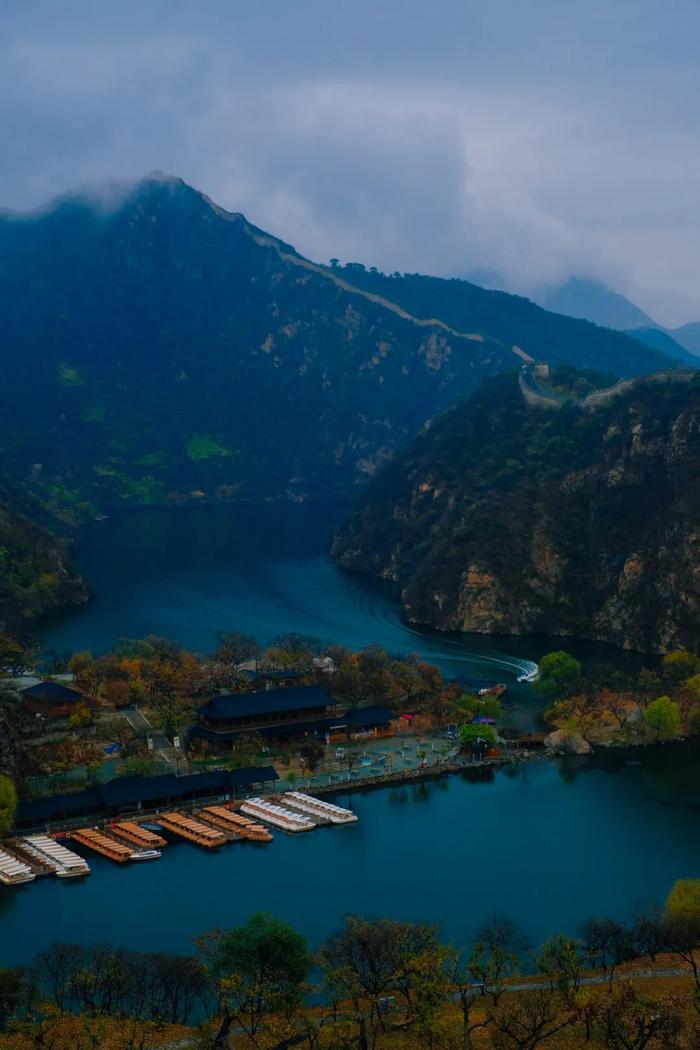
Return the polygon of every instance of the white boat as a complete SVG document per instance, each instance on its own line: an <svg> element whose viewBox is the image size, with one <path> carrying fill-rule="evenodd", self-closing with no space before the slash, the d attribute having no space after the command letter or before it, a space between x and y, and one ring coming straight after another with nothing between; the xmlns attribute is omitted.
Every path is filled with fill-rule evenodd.
<svg viewBox="0 0 700 1050"><path fill-rule="evenodd" d="M162 854L160 850L154 849L146 849L132 853L131 858L132 861L144 861L157 859L161 858Z"/></svg>
<svg viewBox="0 0 700 1050"><path fill-rule="evenodd" d="M336 825L358 822L357 815L350 810L318 798L294 791L285 793L283 798L291 807L311 816Z"/></svg>
<svg viewBox="0 0 700 1050"><path fill-rule="evenodd" d="M536 681L539 677L539 668L535 667L534 669L523 673L516 678L518 683L532 682Z"/></svg>
<svg viewBox="0 0 700 1050"><path fill-rule="evenodd" d="M6 885L17 885L29 882L34 880L36 876L29 866L4 850L0 849L0 882Z"/></svg>
<svg viewBox="0 0 700 1050"><path fill-rule="evenodd" d="M276 827L293 833L313 830L317 825L307 817L261 798L253 798L243 802L240 808L241 812Z"/></svg>
<svg viewBox="0 0 700 1050"><path fill-rule="evenodd" d="M21 844L31 852L34 851L38 858L52 866L57 877L62 878L80 877L90 873L90 869L86 861L80 856L48 836L38 835L25 838Z"/></svg>

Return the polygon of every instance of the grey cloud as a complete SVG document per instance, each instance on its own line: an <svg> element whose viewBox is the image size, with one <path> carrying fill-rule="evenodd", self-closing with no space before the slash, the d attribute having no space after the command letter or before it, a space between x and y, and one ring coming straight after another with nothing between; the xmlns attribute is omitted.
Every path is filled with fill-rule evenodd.
<svg viewBox="0 0 700 1050"><path fill-rule="evenodd" d="M560 0L472 2L468 0L334 0L244 2L240 0L206 0L200 5L170 0L102 5L86 0L6 0L0 12L0 204L22 208L84 183L138 177L156 168L173 172L317 258L359 259L382 268L456 274L476 269L498 271L512 289L526 292L574 273L604 279L664 321L678 323L700 316L699 120L696 104L700 86L696 56L700 11L695 1L593 0L586 5Z"/></svg>

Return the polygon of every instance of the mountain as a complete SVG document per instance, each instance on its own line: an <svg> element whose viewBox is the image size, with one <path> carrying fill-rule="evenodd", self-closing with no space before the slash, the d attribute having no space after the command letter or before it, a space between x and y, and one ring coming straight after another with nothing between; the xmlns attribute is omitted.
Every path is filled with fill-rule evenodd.
<svg viewBox="0 0 700 1050"><path fill-rule="evenodd" d="M561 635L607 641L628 649L659 651L696 645L700 623L700 377L691 374L642 378L556 407L538 408L513 376L501 376L486 382L469 402L443 415L371 482L334 540L333 555L341 567L382 577L397 584L407 619L442 629L484 633ZM585 377L555 373L551 384L555 390L586 388Z"/></svg>
<svg viewBox="0 0 700 1050"><path fill-rule="evenodd" d="M689 323L675 329L670 330L670 333L675 340L688 351L695 355L700 355L700 321Z"/></svg>
<svg viewBox="0 0 700 1050"><path fill-rule="evenodd" d="M546 309L569 316L585 319L602 326L622 331L632 329L658 327L653 319L626 297L612 290L601 282L572 276L562 284L543 293L539 300Z"/></svg>
<svg viewBox="0 0 700 1050"><path fill-rule="evenodd" d="M5 632L23 638L35 618L60 607L87 601L87 589L84 581L69 563L66 540L68 523L6 474L0 473L0 636Z"/></svg>
<svg viewBox="0 0 700 1050"><path fill-rule="evenodd" d="M647 347L641 350L638 342L627 337L621 342L621 334L590 323L546 311L527 299L500 291L484 289L463 280L438 278L416 274L400 274L386 275L357 263L351 263L333 270L354 286L392 301L415 316L437 318L463 332L486 333L504 345L521 351L538 360L612 372L621 375L637 375L668 365L668 359L658 353L654 355L654 366Z"/></svg>
<svg viewBox="0 0 700 1050"><path fill-rule="evenodd" d="M544 361L573 363L631 376L664 367L665 356L626 336L549 313L526 300L459 282L417 276L389 277L354 266L327 268L315 264L236 213L228 213L177 178L154 176L132 187L108 207L79 197L66 197L38 214L0 216L0 310L2 315L3 381L0 385L0 450L5 468L54 506L89 498L96 505L279 494L303 495L348 487L364 480L412 438L425 423L473 392L484 378L520 365L523 352Z"/></svg>
<svg viewBox="0 0 700 1050"><path fill-rule="evenodd" d="M667 329L660 325L630 300L600 282L594 280L571 277L559 286L544 291L536 297L538 302L548 310L572 317L585 319L599 325L622 331L688 366L697 367L696 357L700 354L700 322L692 323L676 329Z"/></svg>
<svg viewBox="0 0 700 1050"><path fill-rule="evenodd" d="M660 328L640 328L631 330L626 333L651 347L684 364L691 367L698 367L700 363L697 356L684 347L665 330Z"/></svg>

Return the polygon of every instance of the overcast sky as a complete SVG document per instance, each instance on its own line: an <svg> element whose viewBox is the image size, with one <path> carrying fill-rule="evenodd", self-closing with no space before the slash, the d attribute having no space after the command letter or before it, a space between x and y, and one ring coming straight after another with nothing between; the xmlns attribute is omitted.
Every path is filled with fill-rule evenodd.
<svg viewBox="0 0 700 1050"><path fill-rule="evenodd" d="M59 192L112 177L129 178L157 169L179 175L231 210L238 210L314 259L357 259L383 268L460 275L478 270L499 272L511 288L524 291L574 275L597 277L631 297L664 324L700 319L700 2L694 0L354 0L4 0L0 6L0 205L31 208Z"/></svg>

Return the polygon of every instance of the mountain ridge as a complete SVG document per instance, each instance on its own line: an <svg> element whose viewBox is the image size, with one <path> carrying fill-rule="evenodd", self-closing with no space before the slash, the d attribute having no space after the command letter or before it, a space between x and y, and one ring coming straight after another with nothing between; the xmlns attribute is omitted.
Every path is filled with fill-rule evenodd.
<svg viewBox="0 0 700 1050"><path fill-rule="evenodd" d="M621 335L549 314L524 299L485 291L471 284L410 275L394 278L349 266L341 268L314 263L237 212L228 212L178 178L159 175L132 186L117 204L93 206L86 196L67 196L41 212L0 220L0 306L6 319L4 338L5 380L0 406L5 421L0 444L7 468L19 479L33 478L50 503L81 496L99 505L226 498L241 495L304 495L361 483L429 421L473 391L484 377L512 368L525 357L609 367L620 376L664 368L665 356Z"/></svg>
<svg viewBox="0 0 700 1050"><path fill-rule="evenodd" d="M700 499L700 379L690 374L642 378L620 384L602 396L587 394L580 406L568 401L554 411L528 404L513 377L503 376L487 381L469 402L444 414L370 483L333 541L333 557L343 569L379 576L395 584L407 619L441 629L493 634L550 634L610 642L623 648L659 652L693 645L700 626L700 534L696 530ZM554 374L554 387L582 385L584 395L592 380L580 373Z"/></svg>

